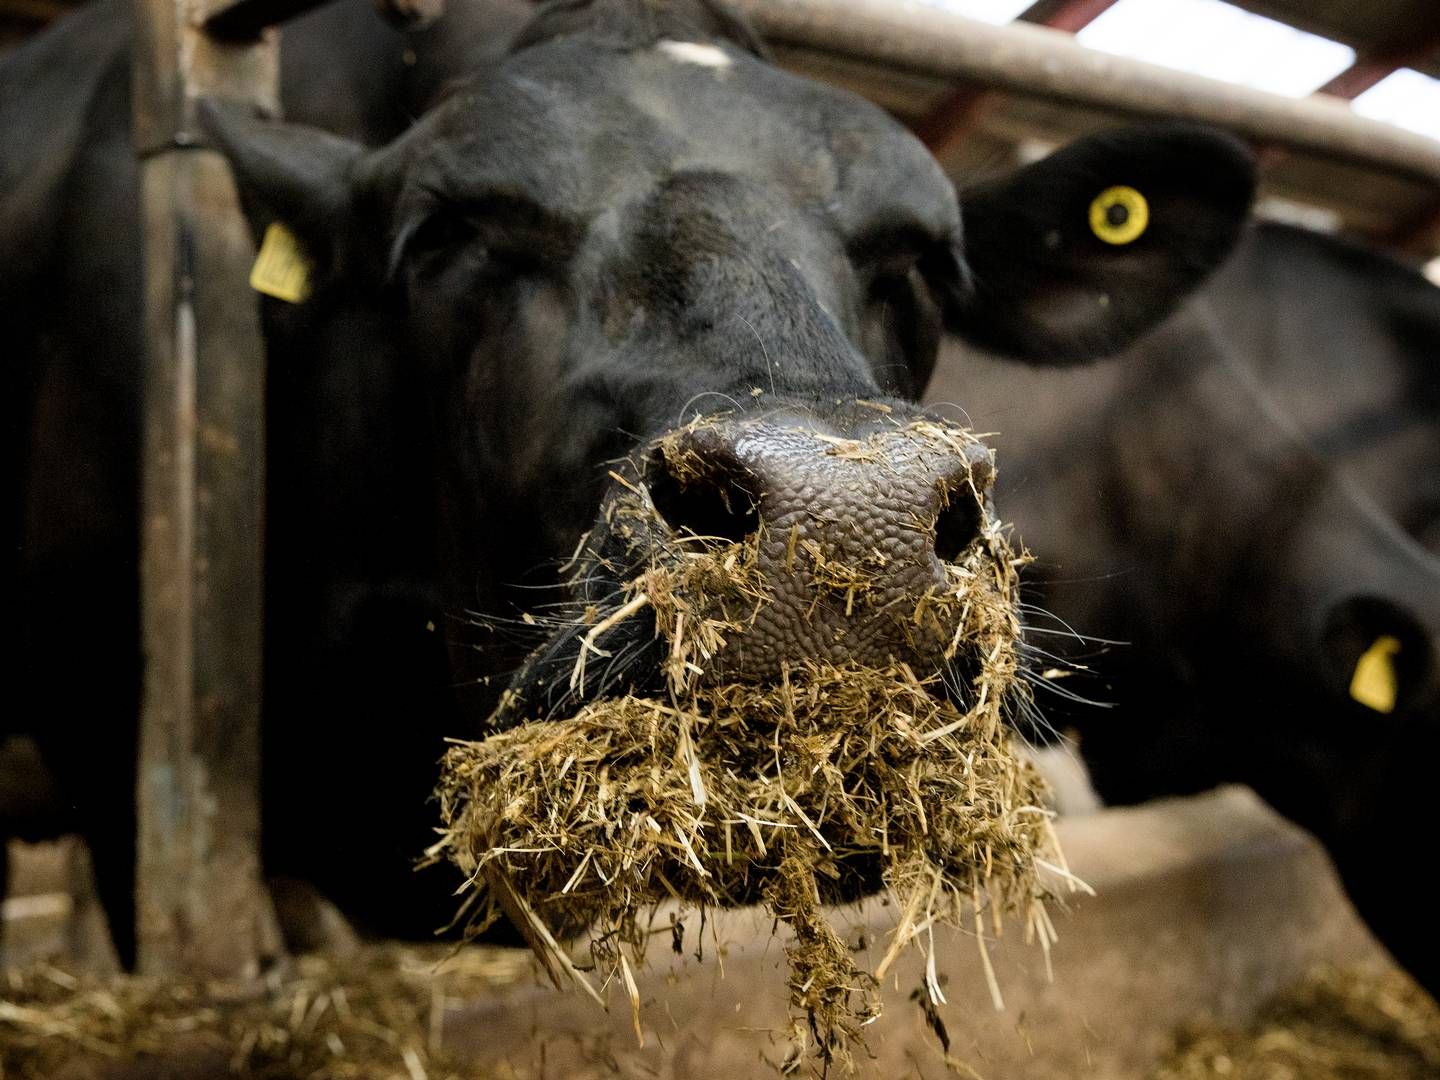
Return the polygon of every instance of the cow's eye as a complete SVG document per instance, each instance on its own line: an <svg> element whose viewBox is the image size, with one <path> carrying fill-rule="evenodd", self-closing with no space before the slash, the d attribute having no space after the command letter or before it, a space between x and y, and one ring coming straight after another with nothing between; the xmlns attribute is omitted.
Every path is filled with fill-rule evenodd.
<svg viewBox="0 0 1440 1080"><path fill-rule="evenodd" d="M402 243L401 261L424 279L454 272L493 274L500 278L526 276L564 263L574 246L574 233L567 223L552 221L532 208L512 200L493 199L470 204L454 203L438 205L406 235Z"/></svg>
<svg viewBox="0 0 1440 1080"><path fill-rule="evenodd" d="M451 208L441 208L429 214L408 233L403 242L401 259L406 265L424 276L431 276L445 270L458 258L464 257L468 261L483 260L485 254L481 226L474 218Z"/></svg>
<svg viewBox="0 0 1440 1080"><path fill-rule="evenodd" d="M940 339L940 319L939 310L919 269L917 254L889 258L877 268L869 283L864 321L865 347L883 384L906 396L919 396L933 369Z"/></svg>

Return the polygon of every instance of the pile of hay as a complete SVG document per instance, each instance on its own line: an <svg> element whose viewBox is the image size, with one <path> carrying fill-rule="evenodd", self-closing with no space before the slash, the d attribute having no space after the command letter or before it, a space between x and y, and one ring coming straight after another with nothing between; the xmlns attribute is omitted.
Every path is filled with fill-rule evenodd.
<svg viewBox="0 0 1440 1080"><path fill-rule="evenodd" d="M1246 1031L1227 1030L1212 1024L1196 1025L1180 1034L1174 1051L1153 1074L1154 1080L1432 1080L1440 1074L1440 1006L1403 974L1392 969L1379 972L1326 968L1320 969L1295 988L1271 1001Z"/></svg>
<svg viewBox="0 0 1440 1080"><path fill-rule="evenodd" d="M0 974L0 1075L9 1080L47 1080L60 1075L91 1075L84 1063L160 1070L159 1061L214 1062L213 1075L235 1074L266 1080L390 1080L396 1076L432 1080L478 1080L475 1070L446 1054L439 1040L446 1001L473 997L516 982L534 970L528 954L515 950L478 948L367 946L345 959L302 956L286 969L251 984L121 976L102 980L76 976L46 963Z"/></svg>
<svg viewBox="0 0 1440 1080"><path fill-rule="evenodd" d="M647 565L631 577L608 616L592 610L574 678L608 631L625 619L653 619L669 693L592 700L564 719L537 719L449 750L439 791L445 835L432 854L450 858L468 878L467 915L477 929L506 914L518 925L558 984L568 978L600 997L556 939L593 927L590 949L600 977L626 986L638 1011L630 959L642 957L650 913L663 901L728 907L759 902L787 926L795 1065L812 1045L824 1063L844 1056L879 1009L874 987L900 950L945 923L984 933L983 912L998 934L1001 914L1016 913L1047 950L1054 936L1036 871L1046 853L1062 869L1038 773L1014 751L1001 714L1019 692L1015 593L1018 559L993 521L947 571L947 585L918 597L906 617L916 634L933 635L945 657L968 664L963 712L903 663L882 669L808 664L785 668L774 683L711 682L705 672L768 596L754 572L754 539L728 543L665 539L643 487L634 486L606 509L610 525L644 537ZM898 924L887 954L874 973L862 972L820 908L882 887L893 898ZM819 598L854 591L861 575L839 573L830 557L796 544L796 574L807 574Z"/></svg>

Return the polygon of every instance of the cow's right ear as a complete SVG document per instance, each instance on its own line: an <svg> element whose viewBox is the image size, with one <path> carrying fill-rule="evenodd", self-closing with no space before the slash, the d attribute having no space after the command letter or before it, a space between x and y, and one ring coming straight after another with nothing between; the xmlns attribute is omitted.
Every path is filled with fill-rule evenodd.
<svg viewBox="0 0 1440 1080"><path fill-rule="evenodd" d="M259 243L271 225L280 222L299 240L307 257L324 275L344 259L346 238L350 236L356 185L355 171L365 152L359 144L311 127L263 119L249 107L214 99L201 99L197 109L204 132L232 166L244 210Z"/></svg>
<svg viewBox="0 0 1440 1080"><path fill-rule="evenodd" d="M948 298L951 327L974 343L1010 357L1037 364L1078 363L1119 351L1160 322L1228 256L1246 223L1256 183L1255 161L1246 146L1227 136L1185 124L1155 124L1097 132L995 182L966 191L961 198L964 234L960 281Z"/></svg>

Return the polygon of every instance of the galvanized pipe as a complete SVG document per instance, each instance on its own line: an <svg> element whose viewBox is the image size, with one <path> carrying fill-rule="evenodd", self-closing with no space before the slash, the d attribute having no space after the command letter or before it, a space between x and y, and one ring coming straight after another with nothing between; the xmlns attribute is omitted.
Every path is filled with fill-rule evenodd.
<svg viewBox="0 0 1440 1080"><path fill-rule="evenodd" d="M971 81L1040 98L1143 117L1175 117L1218 126L1255 141L1362 165L1440 185L1440 142L1353 113L1345 103L1321 97L1292 99L1085 48L1069 34L1024 23L994 27L911 0L731 0L765 38L940 78Z"/></svg>

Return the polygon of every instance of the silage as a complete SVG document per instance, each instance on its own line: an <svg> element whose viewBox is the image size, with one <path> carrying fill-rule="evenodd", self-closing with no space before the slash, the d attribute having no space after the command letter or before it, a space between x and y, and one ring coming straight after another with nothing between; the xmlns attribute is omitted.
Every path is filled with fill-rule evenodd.
<svg viewBox="0 0 1440 1080"><path fill-rule="evenodd" d="M602 619L593 612L572 680L583 680L586 657L600 653L603 634L625 619L649 618L664 647L667 693L592 700L564 719L533 720L479 741L457 743L446 756L439 795L445 832L437 848L466 874L472 926L485 926L504 913L516 922L557 982L570 978L599 996L558 940L589 928L591 956L602 978L633 987L630 958L642 956L650 914L659 903L730 907L759 902L787 927L795 1065L809 1047L824 1061L844 1059L880 1006L875 988L901 949L947 924L984 934L983 910L998 933L1002 914L1016 914L1047 949L1054 937L1036 871L1046 853L1062 868L1038 775L1013 749L1002 715L1018 693L1017 569L1020 561L988 514L980 535L945 571L947 584L908 599L907 632L938 645L936 655L968 675L959 706L941 689L939 673L919 675L902 661L880 668L813 663L787 664L776 681L754 683L707 679L730 637L745 633L746 615L768 601L766 584L754 573L754 541L695 544L667 537L643 488L635 486L606 505L610 526L643 538L647 565L626 582L623 599ZM861 970L822 909L879 886L891 894L898 922L886 954L873 973ZM864 603L864 569L840 567L819 545L795 542L794 573L806 575L818 602ZM917 437L956 440L969 434L928 422ZM826 452L865 453L860 442Z"/></svg>
<svg viewBox="0 0 1440 1080"><path fill-rule="evenodd" d="M513 949L369 945L346 957L302 956L256 980L230 982L148 976L88 977L45 964L0 973L0 1076L12 1080L46 1080L63 1075L197 1075L210 1062L215 1076L242 1076L258 1080L381 1080L420 1076L435 1080L479 1080L496 1072L472 1066L441 1045L446 1003L480 997L525 979L533 968L523 954Z"/></svg>
<svg viewBox="0 0 1440 1080"><path fill-rule="evenodd" d="M1327 966L1316 969L1305 980L1268 1002L1246 1030L1199 1022L1179 1034L1172 1052L1153 1074L1153 1080L1431 1080L1440 1074L1440 1006L1407 976L1398 970L1341 969Z"/></svg>

